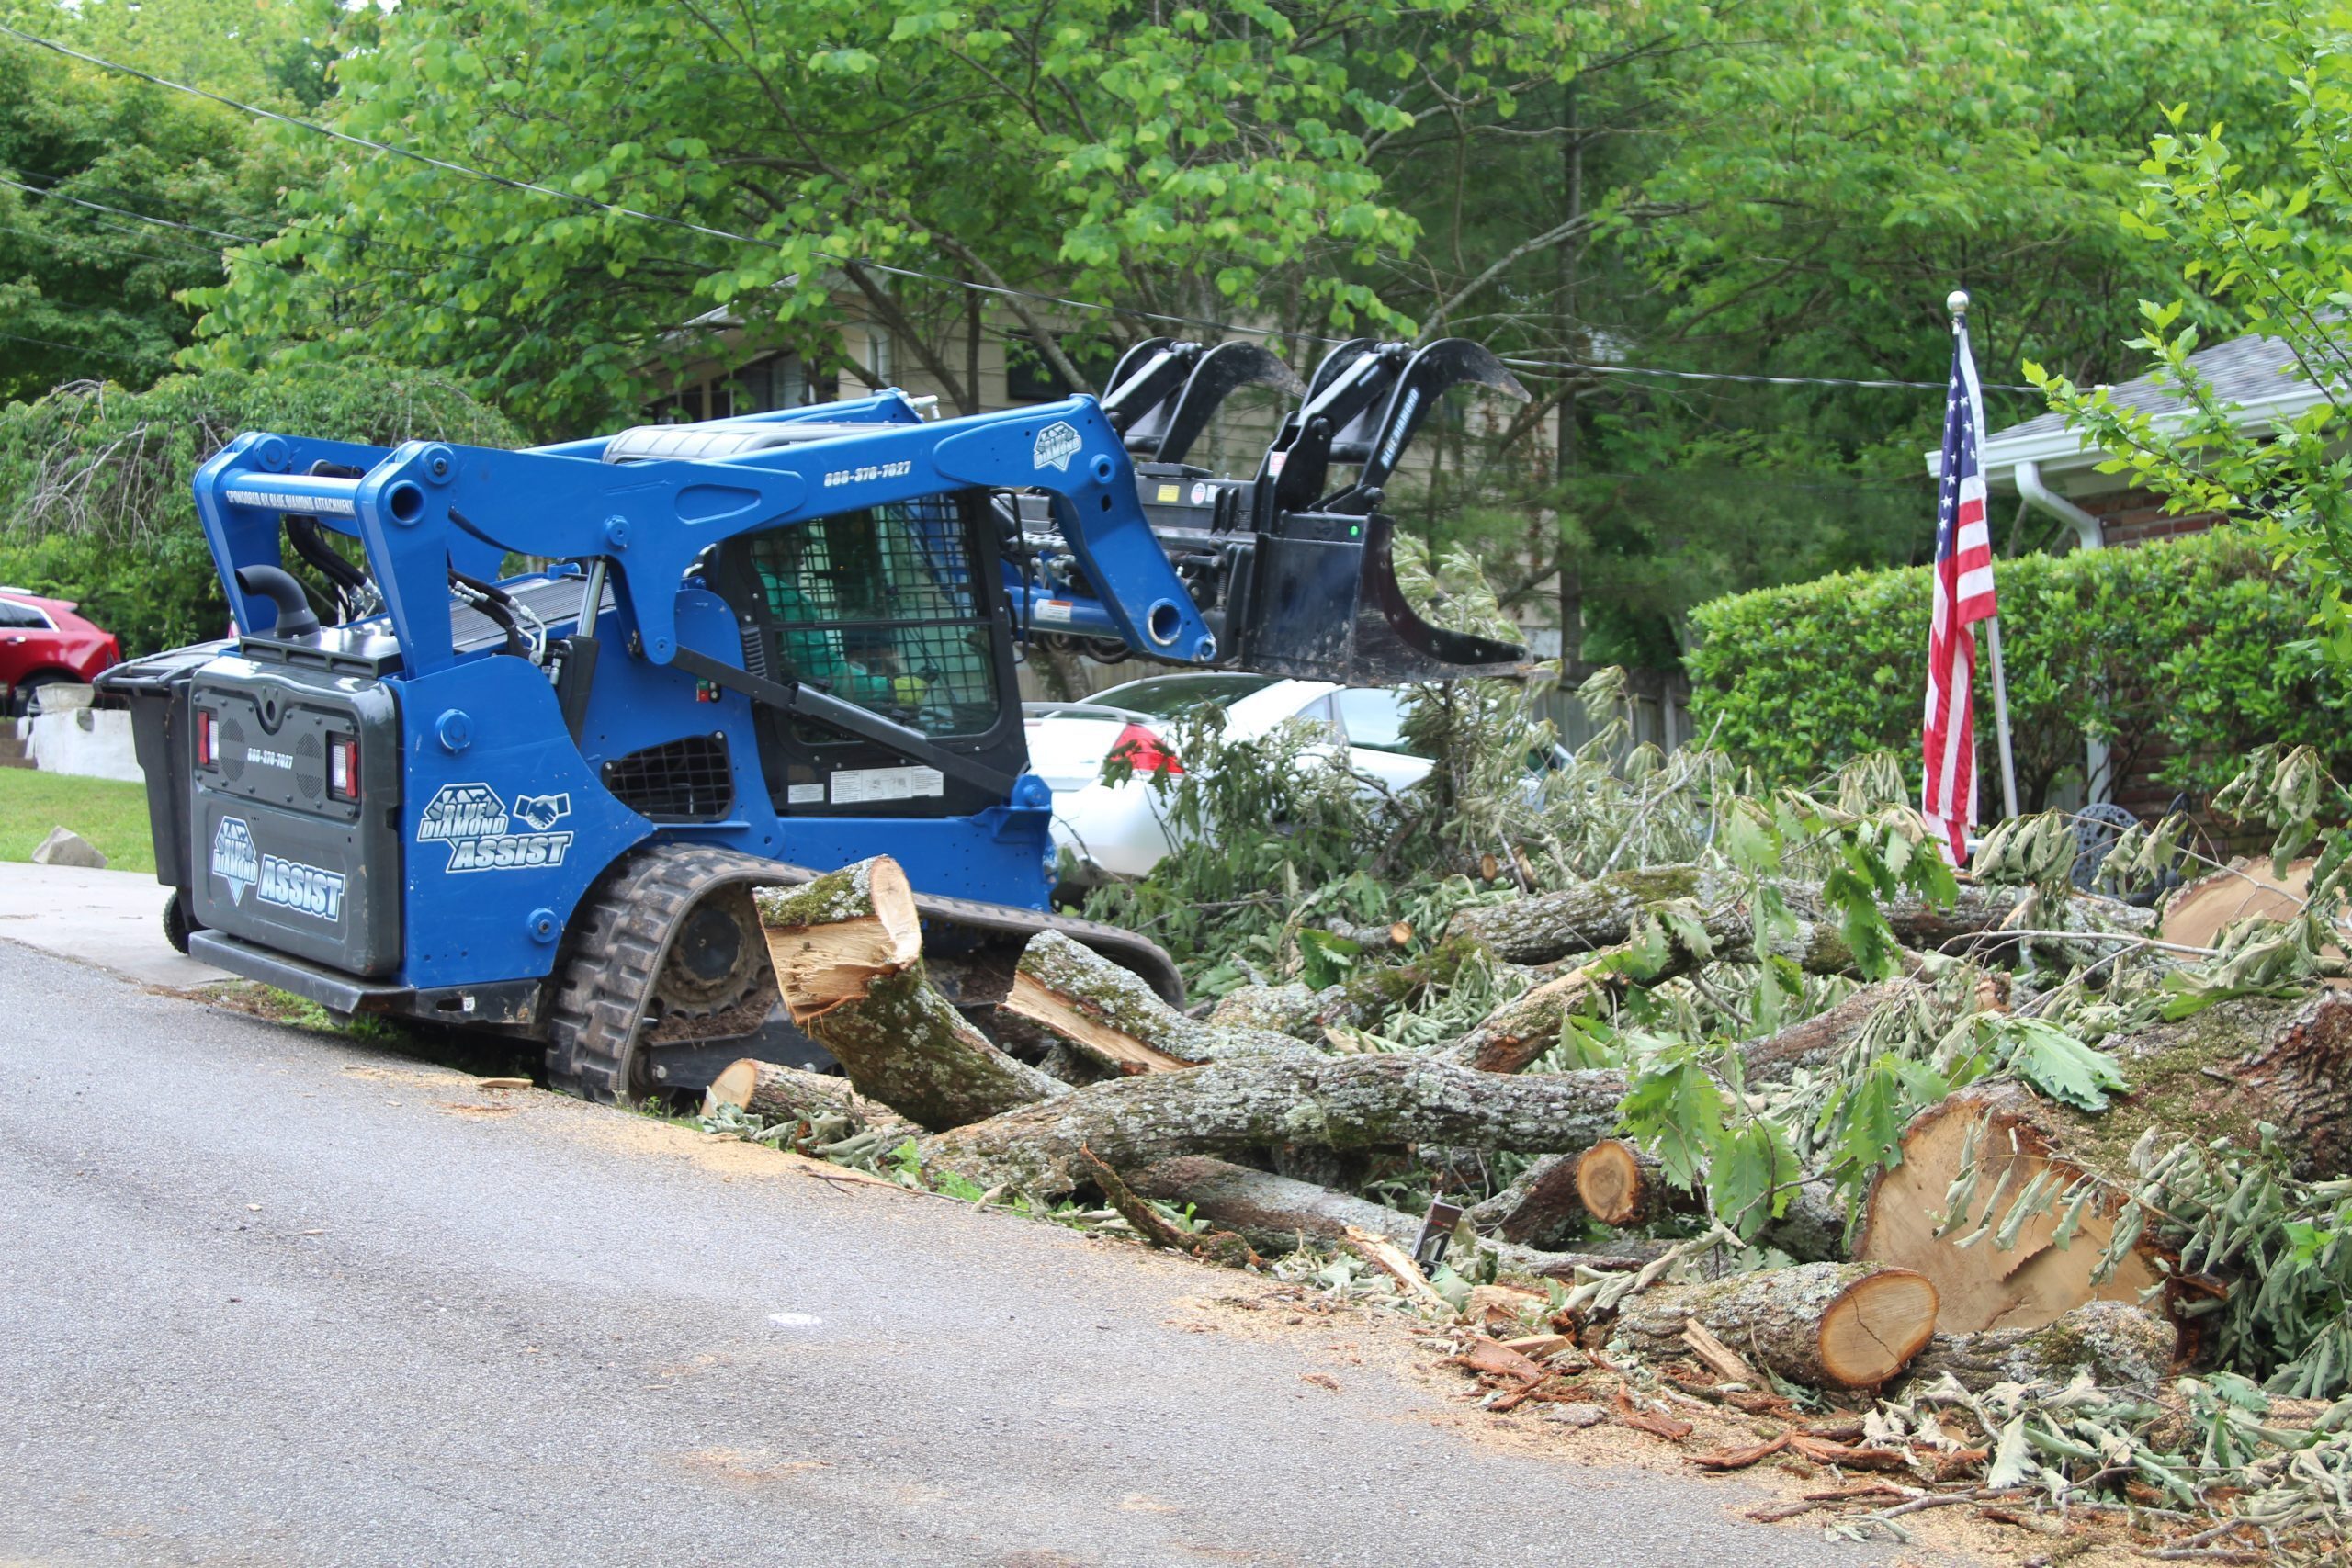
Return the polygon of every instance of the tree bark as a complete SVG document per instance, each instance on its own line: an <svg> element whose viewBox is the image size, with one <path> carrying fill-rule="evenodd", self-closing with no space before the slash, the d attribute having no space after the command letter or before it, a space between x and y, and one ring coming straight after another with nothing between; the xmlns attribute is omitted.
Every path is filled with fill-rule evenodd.
<svg viewBox="0 0 2352 1568"><path fill-rule="evenodd" d="M1468 1210L1468 1216L1479 1232L1510 1243L1555 1250L1582 1235L1589 1217L1577 1190L1577 1155L1554 1154L1541 1156L1507 1187Z"/></svg>
<svg viewBox="0 0 2352 1568"><path fill-rule="evenodd" d="M1947 1373L1973 1393L2000 1382L2064 1384L2085 1369L2104 1387L2156 1391L2169 1376L2179 1336L2171 1322L2133 1303L2098 1300L2071 1310L2047 1325L2028 1328L1999 1328L1964 1334L1939 1332L1905 1373L1907 1388L1931 1388Z"/></svg>
<svg viewBox="0 0 2352 1568"><path fill-rule="evenodd" d="M1594 1071L1506 1077L1405 1055L1321 1057L1293 1048L1261 1056L1236 1056L1191 1069L1124 1077L1063 1094L936 1135L924 1144L925 1166L956 1172L986 1187L1005 1183L1046 1197L1072 1187L1071 1162L1083 1144L1121 1169L1182 1154L1227 1154L1297 1141L1342 1149L1420 1142L1541 1153L1581 1148L1613 1129L1625 1084L1620 1072Z"/></svg>
<svg viewBox="0 0 2352 1568"><path fill-rule="evenodd" d="M2145 1131L2203 1143L2221 1136L2255 1148L2260 1122L2281 1128L2307 1175L2341 1175L2352 1152L2352 995L2329 989L2301 1002L2247 997L2217 1003L2189 1017L2101 1043L2117 1059L2129 1086L2104 1113L2086 1113L2038 1096L2018 1083L1996 1083L1966 1089L1920 1111L1903 1133L1901 1164L1878 1177L1865 1203L1855 1257L1915 1269L1935 1281L1944 1300L1941 1327L1950 1332L2039 1327L2093 1300L2132 1302L2165 1279L2160 1242L2144 1232L2108 1280L2091 1278L2112 1239L2132 1182L2128 1153ZM1937 1234L1953 1183L1973 1154L1979 1175L1966 1212ZM2037 1177L2055 1201L2021 1222L2001 1247L2002 1222ZM2068 1246L2056 1244L2065 1213L2077 1191L2087 1191ZM1989 1224L1993 1231L1964 1247L1958 1244Z"/></svg>
<svg viewBox="0 0 2352 1568"><path fill-rule="evenodd" d="M857 1089L925 1127L935 1130L980 1120L1065 1091L1065 1086L1004 1054L929 985L922 964L919 919L905 874L889 857L880 855L797 886L761 889L755 897L784 1001L795 1022L832 1051Z"/></svg>
<svg viewBox="0 0 2352 1568"><path fill-rule="evenodd" d="M1568 1016L1626 985L1626 978L1610 962L1621 954L1623 948L1608 950L1589 962L1538 985L1496 1010L1465 1035L1439 1054L1440 1058L1491 1073L1522 1072L1561 1040Z"/></svg>
<svg viewBox="0 0 2352 1568"><path fill-rule="evenodd" d="M1700 1284L1656 1286L1625 1301L1616 1319L1612 1336L1645 1354L1666 1356L1681 1352L1685 1325L1694 1319L1741 1356L1793 1382L1817 1387L1873 1388L1900 1372L1928 1344L1936 1328L1938 1303L1933 1284L1912 1271L1858 1264L1816 1263Z"/></svg>

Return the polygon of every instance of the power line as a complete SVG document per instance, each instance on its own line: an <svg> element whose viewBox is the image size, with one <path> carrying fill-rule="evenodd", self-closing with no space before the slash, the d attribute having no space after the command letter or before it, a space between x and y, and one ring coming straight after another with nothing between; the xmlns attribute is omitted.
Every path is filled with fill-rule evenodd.
<svg viewBox="0 0 2352 1568"><path fill-rule="evenodd" d="M733 243L782 251L781 242L639 209L530 181L503 175L300 118L110 61L0 22L0 33L77 61L215 103L252 116L506 188L545 196L592 209ZM1194 316L1116 306L812 251L817 259L1001 298L1017 298L1065 309L1101 312L1226 333L1333 344L1348 341L1326 335L1243 325ZM1643 376L1688 380L1794 386L1832 386L1875 389L1949 390L1946 382L1748 375L1506 358L1511 367L1609 376ZM2038 388L1984 382L1984 389L2033 393ZM201 229L193 231L249 244L260 242Z"/></svg>
<svg viewBox="0 0 2352 1568"><path fill-rule="evenodd" d="M91 348L13 333L0 332L0 338L56 349L72 354L91 355L111 359L123 364L143 364L143 359L112 351Z"/></svg>
<svg viewBox="0 0 2352 1568"><path fill-rule="evenodd" d="M116 254L165 265L184 265L196 264L199 257L209 254L194 252L177 256L166 256L132 250L88 235L66 231L29 229L0 224L0 231L54 242L72 242L89 245Z"/></svg>
<svg viewBox="0 0 2352 1568"><path fill-rule="evenodd" d="M80 207L137 220L242 244L259 243L252 238L149 215L91 201L51 189L44 189L0 176L0 185L40 197L60 200ZM14 32L13 28L0 23L0 31Z"/></svg>
<svg viewBox="0 0 2352 1568"><path fill-rule="evenodd" d="M1787 386L1828 386L1879 389L1926 389L1949 392L1948 382L1703 372L1539 360L1503 355L1503 362L1510 367L1604 376L1631 376L1674 378L1682 380ZM1980 382L1981 389L2038 394L2040 389L2024 385Z"/></svg>

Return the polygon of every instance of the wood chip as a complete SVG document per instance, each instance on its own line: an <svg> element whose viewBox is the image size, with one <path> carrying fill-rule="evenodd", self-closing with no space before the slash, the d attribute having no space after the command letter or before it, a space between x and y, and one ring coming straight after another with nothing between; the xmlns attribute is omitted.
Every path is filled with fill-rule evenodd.
<svg viewBox="0 0 2352 1568"><path fill-rule="evenodd" d="M1853 1469L1888 1470L1908 1468L1909 1454L1894 1450L1857 1447L1827 1440L1802 1433L1793 1433L1789 1436L1789 1447L1803 1457L1817 1463Z"/></svg>
<svg viewBox="0 0 2352 1568"><path fill-rule="evenodd" d="M1503 1343L1481 1336L1471 1338L1464 1352L1453 1358L1453 1362L1476 1372L1504 1377L1531 1385L1548 1376L1546 1370L1529 1357Z"/></svg>
<svg viewBox="0 0 2352 1568"><path fill-rule="evenodd" d="M1767 1386L1765 1380L1749 1363L1711 1332L1696 1318L1686 1319L1681 1337L1682 1341L1702 1363L1725 1381L1740 1382L1759 1388Z"/></svg>
<svg viewBox="0 0 2352 1568"><path fill-rule="evenodd" d="M1541 1359L1575 1348L1573 1337L1558 1334L1537 1334L1502 1340L1504 1346L1531 1358Z"/></svg>
<svg viewBox="0 0 2352 1568"><path fill-rule="evenodd" d="M1691 1462L1706 1469L1720 1471L1744 1469L1782 1450L1788 1444L1788 1434L1784 1432L1768 1440L1746 1447L1712 1450L1688 1457Z"/></svg>
<svg viewBox="0 0 2352 1568"><path fill-rule="evenodd" d="M528 1077L478 1077L476 1087L484 1090L496 1089L508 1090L531 1089L535 1087L534 1080Z"/></svg>
<svg viewBox="0 0 2352 1568"><path fill-rule="evenodd" d="M1616 1400L1623 1425L1674 1441L1679 1441L1690 1436L1695 1429L1692 1423L1658 1413L1640 1410L1624 1389L1617 1390Z"/></svg>

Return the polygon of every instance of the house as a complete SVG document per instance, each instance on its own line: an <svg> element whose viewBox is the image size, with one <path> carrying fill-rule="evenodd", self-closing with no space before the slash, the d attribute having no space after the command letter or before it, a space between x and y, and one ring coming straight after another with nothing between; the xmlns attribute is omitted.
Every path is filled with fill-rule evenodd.
<svg viewBox="0 0 2352 1568"><path fill-rule="evenodd" d="M2097 471L2108 454L2088 446L2054 411L1988 434L1980 451L1997 540L2005 532L2003 496L2017 498L2030 538L2049 531L2082 548L2115 547L2209 528L2221 519L2209 514L2178 516L2164 513L2161 497L2120 484L2118 476ZM2256 429L2300 413L2326 399L2322 389L2301 376L2288 344L2277 337L2255 335L2222 342L2190 355L2189 363L2225 403L2235 404L2241 427ZM2185 405L2177 389L2146 376L2112 387L2109 395L2118 406L2147 413L2160 424L2180 415ZM1940 479L1940 452L1927 453L1929 476Z"/></svg>

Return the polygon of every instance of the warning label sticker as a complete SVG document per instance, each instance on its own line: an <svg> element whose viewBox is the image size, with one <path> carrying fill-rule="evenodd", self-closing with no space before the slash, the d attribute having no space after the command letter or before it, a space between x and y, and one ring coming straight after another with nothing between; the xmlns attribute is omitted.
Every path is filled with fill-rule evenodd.
<svg viewBox="0 0 2352 1568"><path fill-rule="evenodd" d="M831 776L831 797L833 805L853 804L944 795L944 774L938 770L922 765L893 768L839 771Z"/></svg>

